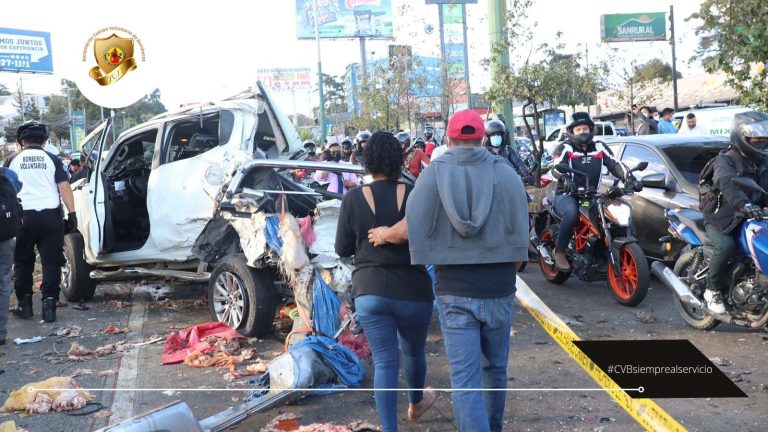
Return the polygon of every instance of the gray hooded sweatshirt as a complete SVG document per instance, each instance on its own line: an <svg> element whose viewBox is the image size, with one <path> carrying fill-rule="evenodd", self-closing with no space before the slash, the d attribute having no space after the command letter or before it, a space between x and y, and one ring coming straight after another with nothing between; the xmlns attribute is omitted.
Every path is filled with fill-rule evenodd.
<svg viewBox="0 0 768 432"><path fill-rule="evenodd" d="M521 179L510 165L500 157L493 155L482 147L454 147L432 162L422 173L408 199L406 210L412 264L457 265L502 263L528 261L528 234L529 230L527 196Z"/></svg>

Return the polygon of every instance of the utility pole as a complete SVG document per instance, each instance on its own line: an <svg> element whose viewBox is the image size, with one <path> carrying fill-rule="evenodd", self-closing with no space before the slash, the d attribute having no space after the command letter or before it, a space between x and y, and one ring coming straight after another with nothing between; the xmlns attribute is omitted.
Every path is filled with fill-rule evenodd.
<svg viewBox="0 0 768 432"><path fill-rule="evenodd" d="M67 93L68 113L69 133L70 149L74 150L74 130L73 123L72 108L69 83L67 81L67 85L66 89Z"/></svg>
<svg viewBox="0 0 768 432"><path fill-rule="evenodd" d="M488 9L489 24L489 37L492 49L499 44L506 41L507 36L506 17L507 13L506 4L506 0L488 0L489 10ZM492 82L499 82L500 67L509 67L509 54L506 47L504 51L498 54L495 61L498 66L492 68ZM514 120L511 101L504 101L500 107L507 122L507 129L514 127Z"/></svg>
<svg viewBox="0 0 768 432"><path fill-rule="evenodd" d="M361 87L364 88L366 87L367 77L367 70L366 47L366 41L364 36L359 37L360 44L361 66Z"/></svg>
<svg viewBox="0 0 768 432"><path fill-rule="evenodd" d="M319 101L319 118L321 135L320 136L320 142L323 147L325 146L326 134L326 128L324 106L325 101L324 98L324 90L321 61L321 53L319 31L318 0L314 0L314 13L315 35L317 50L318 81Z"/></svg>
<svg viewBox="0 0 768 432"><path fill-rule="evenodd" d="M676 50L675 31L674 16L673 7L674 6L670 5L670 9L669 18L671 26L670 29L670 41L672 52L672 64L673 84L673 88L674 108L676 112L678 109L678 92L677 81L676 58Z"/></svg>

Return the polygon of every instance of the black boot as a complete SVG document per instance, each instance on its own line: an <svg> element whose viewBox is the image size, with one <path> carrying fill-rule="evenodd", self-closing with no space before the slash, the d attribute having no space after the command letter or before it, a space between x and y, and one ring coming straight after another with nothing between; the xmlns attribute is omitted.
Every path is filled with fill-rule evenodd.
<svg viewBox="0 0 768 432"><path fill-rule="evenodd" d="M45 322L56 322L56 299L52 297L49 297L42 300L42 317Z"/></svg>
<svg viewBox="0 0 768 432"><path fill-rule="evenodd" d="M33 309L32 294L28 294L18 299L18 304L17 308L12 311L13 315L19 318L31 318L33 315Z"/></svg>

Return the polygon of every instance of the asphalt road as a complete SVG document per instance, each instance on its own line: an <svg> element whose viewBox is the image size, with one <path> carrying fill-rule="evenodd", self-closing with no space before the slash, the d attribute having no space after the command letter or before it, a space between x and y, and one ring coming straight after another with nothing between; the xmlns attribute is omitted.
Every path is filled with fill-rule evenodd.
<svg viewBox="0 0 768 432"><path fill-rule="evenodd" d="M126 353L75 363L60 356L74 340L89 348L121 340L140 341L156 334L165 335L184 326L208 321L207 307L191 304L203 291L203 286L175 285L169 290L173 304L161 304L149 294L162 284L153 282L100 285L90 311L78 311L67 307L59 311L59 320L52 325L39 323L39 301L36 297L36 320L9 320L9 342L16 337L47 336L43 342L27 345L10 345L0 348L1 396L27 383L59 375L66 375L79 368L92 369L94 373L76 378L80 386L118 391L94 392L95 400L104 405L102 413L76 417L58 413L21 417L16 414L0 414L0 422L11 419L33 431L93 430L179 399L187 402L199 420L242 401L247 379L229 382L222 377L226 371L211 369L193 369L183 365L161 366L162 342L138 347ZM534 263L521 276L552 310L560 315L582 339L688 339L709 357L719 359L720 368L750 397L737 399L661 399L655 401L690 431L766 431L765 414L768 410L768 372L764 363L768 355L768 332L750 331L724 325L708 333L688 328L675 311L670 292L654 279L646 300L638 308L627 308L615 303L605 282L584 283L574 279L559 287L544 281ZM506 431L639 431L643 429L606 394L601 392L577 392L515 391L508 393ZM516 308L509 364L509 387L518 389L571 388L595 388L595 382L555 343L524 308ZM357 419L378 423L371 393L352 392L312 397L256 415L241 424L236 430L258 430L276 416L288 412L301 416L301 423L324 422L346 424ZM400 397L401 431L453 431L451 396L441 393L434 407L418 425L405 421L406 398ZM428 385L438 388L449 387L449 374L436 317L428 341ZM257 356L268 361L280 353L284 332L265 340L250 339ZM50 334L71 323L82 326L82 337L61 339ZM196 388L196 392L129 392L127 388ZM132 327L127 335L106 336L102 330L111 324ZM657 322L643 323L635 318L638 311L648 312ZM372 387L372 367L367 360L368 373L363 387ZM116 376L96 377L96 371L117 370ZM112 300L130 302L134 305L119 309ZM231 392L210 392L210 388L236 390Z"/></svg>

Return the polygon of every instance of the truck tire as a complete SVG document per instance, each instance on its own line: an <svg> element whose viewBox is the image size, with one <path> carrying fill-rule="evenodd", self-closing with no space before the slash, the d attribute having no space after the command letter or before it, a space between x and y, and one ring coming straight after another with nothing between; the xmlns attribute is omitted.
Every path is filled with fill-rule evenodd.
<svg viewBox="0 0 768 432"><path fill-rule="evenodd" d="M277 297L272 274L269 270L251 268L246 263L246 257L242 254L232 254L226 256L215 265L211 274L208 289L208 300L210 313L213 320L225 323L245 336L263 338L271 333L275 316L277 304Z"/></svg>
<svg viewBox="0 0 768 432"><path fill-rule="evenodd" d="M90 301L94 296L96 286L96 282L90 278L90 273L94 268L86 262L84 256L84 241L81 233L72 233L64 236L64 251L65 263L62 268L61 285L61 289L67 301L72 302Z"/></svg>

